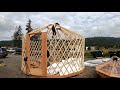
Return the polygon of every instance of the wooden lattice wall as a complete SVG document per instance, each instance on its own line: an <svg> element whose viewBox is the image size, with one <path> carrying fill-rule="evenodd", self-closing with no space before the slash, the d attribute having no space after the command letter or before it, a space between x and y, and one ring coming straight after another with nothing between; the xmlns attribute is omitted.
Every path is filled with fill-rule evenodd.
<svg viewBox="0 0 120 90"><path fill-rule="evenodd" d="M29 75L41 77L69 77L78 74L84 70L84 54L85 38L77 33L76 33L61 26L59 26L60 30L56 30L56 34L54 37L51 28L53 24L51 24L46 26L32 31L25 36L23 36L22 51L22 64L21 68L24 73ZM27 60L26 65L24 60L27 56Z"/></svg>

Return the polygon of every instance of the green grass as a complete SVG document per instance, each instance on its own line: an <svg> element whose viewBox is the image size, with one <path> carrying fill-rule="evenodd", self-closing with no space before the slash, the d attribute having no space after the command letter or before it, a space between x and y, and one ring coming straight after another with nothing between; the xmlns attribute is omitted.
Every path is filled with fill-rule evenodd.
<svg viewBox="0 0 120 90"><path fill-rule="evenodd" d="M103 51L102 49L104 57L109 57L109 50L105 49Z"/></svg>
<svg viewBox="0 0 120 90"><path fill-rule="evenodd" d="M87 50L86 52L85 50L84 56L88 58L93 58L93 57L89 50Z"/></svg>
<svg viewBox="0 0 120 90"><path fill-rule="evenodd" d="M93 58L93 56L90 52L90 50L85 50L85 54L84 52L85 57L92 58ZM102 57L109 57L109 52L108 51L110 50L105 49L101 51L103 51L103 53L104 56Z"/></svg>

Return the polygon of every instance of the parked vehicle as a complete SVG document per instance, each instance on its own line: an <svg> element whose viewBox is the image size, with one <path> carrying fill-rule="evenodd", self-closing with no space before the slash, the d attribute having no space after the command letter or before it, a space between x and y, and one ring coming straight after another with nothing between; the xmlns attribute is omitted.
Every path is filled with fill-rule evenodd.
<svg viewBox="0 0 120 90"><path fill-rule="evenodd" d="M93 56L93 57L97 59L98 58L102 58L103 56L103 51L99 50L93 50L95 51L91 51L91 53Z"/></svg>
<svg viewBox="0 0 120 90"><path fill-rule="evenodd" d="M10 53L14 53L15 51L15 49L14 48L10 48L6 50Z"/></svg>
<svg viewBox="0 0 120 90"><path fill-rule="evenodd" d="M17 54L21 55L22 53L22 48L15 48L15 54Z"/></svg>
<svg viewBox="0 0 120 90"><path fill-rule="evenodd" d="M8 53L6 49L7 48L0 48L0 57L5 58L8 54Z"/></svg>

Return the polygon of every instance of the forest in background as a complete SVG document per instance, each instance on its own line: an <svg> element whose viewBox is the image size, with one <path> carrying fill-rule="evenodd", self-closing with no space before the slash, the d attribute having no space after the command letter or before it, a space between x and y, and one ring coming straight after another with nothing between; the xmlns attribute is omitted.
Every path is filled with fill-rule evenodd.
<svg viewBox="0 0 120 90"><path fill-rule="evenodd" d="M107 49L111 48L118 49L120 48L120 38L110 37L92 37L88 38L85 38L85 47L89 47L94 46L100 49ZM0 41L0 46L4 47L2 46L6 47L4 46L8 47L12 47L13 45L13 40L8 40L10 41ZM19 41L22 42L22 40Z"/></svg>
<svg viewBox="0 0 120 90"><path fill-rule="evenodd" d="M120 47L120 38L110 37L92 37L90 38L86 38L85 41L85 46L90 47L90 46L94 46L98 48L99 49L110 49L108 48L119 49Z"/></svg>

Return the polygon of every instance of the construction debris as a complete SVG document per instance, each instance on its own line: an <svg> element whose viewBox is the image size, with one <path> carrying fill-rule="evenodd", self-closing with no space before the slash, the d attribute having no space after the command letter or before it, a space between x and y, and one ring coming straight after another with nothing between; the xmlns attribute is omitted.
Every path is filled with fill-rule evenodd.
<svg viewBox="0 0 120 90"><path fill-rule="evenodd" d="M0 61L0 66L5 66L7 65L2 62L4 61Z"/></svg>

